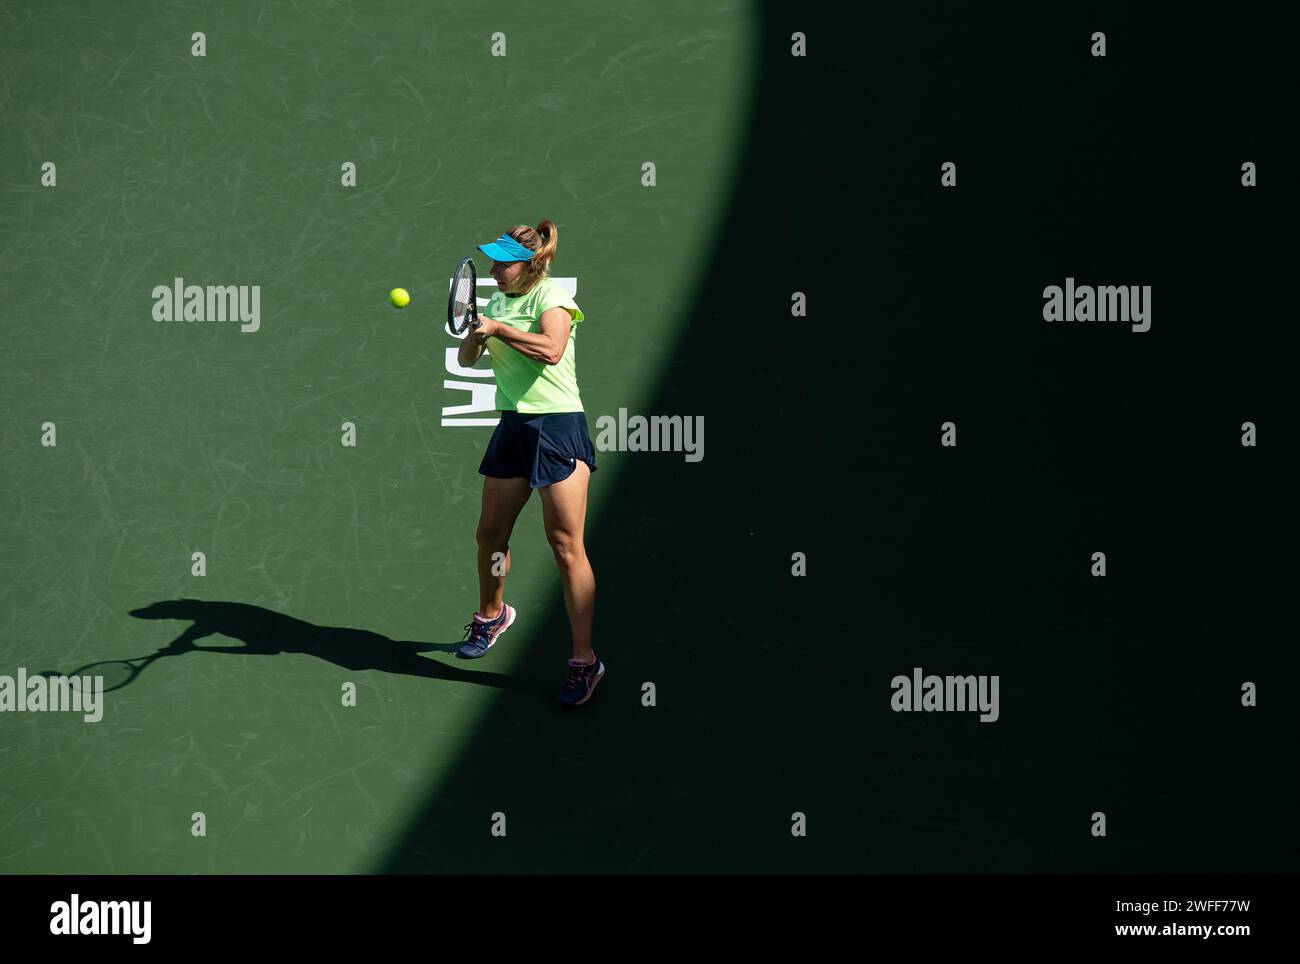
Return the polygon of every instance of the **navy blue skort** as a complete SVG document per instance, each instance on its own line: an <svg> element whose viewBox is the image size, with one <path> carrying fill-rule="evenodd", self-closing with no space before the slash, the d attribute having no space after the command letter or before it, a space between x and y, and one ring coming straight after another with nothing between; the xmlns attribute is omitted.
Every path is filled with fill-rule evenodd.
<svg viewBox="0 0 1300 964"><path fill-rule="evenodd" d="M502 411L500 420L490 440L479 470L482 475L498 478L528 478L530 488L538 488L569 478L579 460L585 462L594 474L597 468L595 448L590 438L585 412L524 414L514 411Z"/></svg>

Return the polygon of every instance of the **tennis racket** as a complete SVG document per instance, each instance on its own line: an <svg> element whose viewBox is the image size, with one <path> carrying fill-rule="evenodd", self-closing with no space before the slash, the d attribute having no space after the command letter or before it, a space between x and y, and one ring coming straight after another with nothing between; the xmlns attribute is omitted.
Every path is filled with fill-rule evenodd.
<svg viewBox="0 0 1300 964"><path fill-rule="evenodd" d="M453 275L449 294L448 315L448 329L453 335L460 337L472 327L477 327L478 323L476 294L477 284L476 269L472 257L465 257L458 264Z"/></svg>

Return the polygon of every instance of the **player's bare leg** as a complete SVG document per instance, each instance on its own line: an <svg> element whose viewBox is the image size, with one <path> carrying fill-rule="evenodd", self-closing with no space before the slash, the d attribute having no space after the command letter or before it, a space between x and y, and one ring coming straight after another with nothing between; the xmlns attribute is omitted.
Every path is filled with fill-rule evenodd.
<svg viewBox="0 0 1300 964"><path fill-rule="evenodd" d="M516 520L532 493L526 478L501 479L484 477L481 514L476 534L477 546L477 568L480 590L479 614L490 620L501 612L505 582L510 567L509 542ZM493 558L499 554L504 554L504 558Z"/></svg>
<svg viewBox="0 0 1300 964"><path fill-rule="evenodd" d="M562 578L564 598L572 629L573 641L573 658L591 662L593 658L591 642L595 591L595 577L585 551L584 532L590 469L583 461L577 461L575 470L567 479L540 488L546 534Z"/></svg>

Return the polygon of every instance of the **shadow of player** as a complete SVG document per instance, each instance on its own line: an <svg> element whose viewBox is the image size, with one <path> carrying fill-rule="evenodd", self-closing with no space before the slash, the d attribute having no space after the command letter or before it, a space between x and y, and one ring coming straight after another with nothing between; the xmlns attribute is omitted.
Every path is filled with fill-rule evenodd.
<svg viewBox="0 0 1300 964"><path fill-rule="evenodd" d="M295 653L309 654L351 671L375 670L388 673L528 691L534 687L516 678L492 672L460 670L420 655L429 652L455 653L462 644L396 641L375 632L359 629L320 626L254 605L243 603L181 599L158 602L129 612L135 618L187 620L193 622L175 640L152 655L150 659L196 652L267 656ZM216 634L240 641L240 646L199 646L196 641Z"/></svg>

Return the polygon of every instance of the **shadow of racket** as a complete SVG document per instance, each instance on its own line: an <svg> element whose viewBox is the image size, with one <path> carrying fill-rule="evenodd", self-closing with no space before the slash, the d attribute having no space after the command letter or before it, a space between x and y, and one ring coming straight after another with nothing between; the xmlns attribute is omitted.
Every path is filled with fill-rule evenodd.
<svg viewBox="0 0 1300 964"><path fill-rule="evenodd" d="M55 671L44 671L37 675L48 677L70 677L97 676L103 678L103 692L109 692L123 688L134 680L151 663L163 656L176 654L176 650L168 647L146 656L123 660L104 660L89 664L65 674Z"/></svg>

